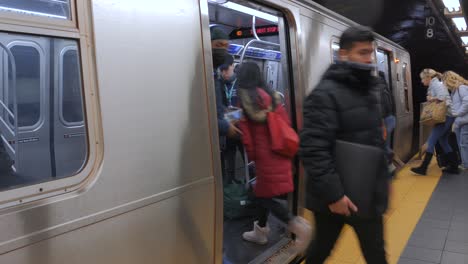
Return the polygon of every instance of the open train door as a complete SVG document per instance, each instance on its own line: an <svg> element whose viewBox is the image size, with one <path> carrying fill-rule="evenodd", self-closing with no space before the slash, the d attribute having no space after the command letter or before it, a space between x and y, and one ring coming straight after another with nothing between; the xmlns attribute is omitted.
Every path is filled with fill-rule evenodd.
<svg viewBox="0 0 468 264"><path fill-rule="evenodd" d="M297 127L296 106L293 81L292 60L294 52L291 48L290 28L285 14L287 6L282 10L248 1L214 1L208 1L209 26L217 26L229 35L229 47L228 51L234 58L235 64L241 67L243 62L253 62L257 64L262 72L264 80L267 86L279 93L295 128ZM252 230L256 216L248 209L244 215L234 216L227 214L227 208L225 208L223 217L218 215L216 219L223 219L221 227L218 222L216 232L222 232L222 247L217 254L222 254L224 263L275 263L279 260L283 263L289 263L297 257L293 249L293 238L287 229L287 223L283 223L270 213L268 223L270 230L267 244L261 245L243 240L242 236L244 232ZM273 198L284 206L293 214L298 214L298 182L299 162L295 159L293 172L296 191L282 197ZM241 182L246 173L245 167L242 153L237 151L235 162L235 173L234 178ZM224 177L217 175L217 193L228 193L225 186L229 186L230 182L222 182L233 177ZM222 208L223 204L218 201L217 208ZM219 195L225 199L224 205L226 205L227 196ZM255 207L254 201L246 201L246 203L252 202L254 211ZM217 210L217 214L222 214L224 210ZM224 159L224 164L228 163Z"/></svg>

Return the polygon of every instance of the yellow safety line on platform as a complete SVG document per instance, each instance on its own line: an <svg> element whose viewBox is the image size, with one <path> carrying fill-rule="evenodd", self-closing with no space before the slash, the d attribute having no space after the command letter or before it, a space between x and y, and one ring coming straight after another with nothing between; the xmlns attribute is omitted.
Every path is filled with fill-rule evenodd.
<svg viewBox="0 0 468 264"><path fill-rule="evenodd" d="M435 162L430 165L427 176L416 176L410 171L410 167L418 165L421 161L416 161L408 164L400 171L392 184L389 208L385 216L386 248L389 264L396 264L406 245L428 202L439 180L442 173ZM326 263L329 264L366 264L361 252L357 238L352 228L346 226L342 232L341 236L334 249L332 255ZM306 218L313 220L311 212L306 212Z"/></svg>

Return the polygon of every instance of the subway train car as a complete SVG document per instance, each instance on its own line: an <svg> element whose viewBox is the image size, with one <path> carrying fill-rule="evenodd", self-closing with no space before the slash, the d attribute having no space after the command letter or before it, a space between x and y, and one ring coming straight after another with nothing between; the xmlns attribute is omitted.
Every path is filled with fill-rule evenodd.
<svg viewBox="0 0 468 264"><path fill-rule="evenodd" d="M272 232L268 245L257 246L241 240L241 234L252 227L251 218L227 219L223 218L223 189L216 112L210 34L210 26L217 25L230 35L230 51L237 64L250 60L261 66L268 85L280 93L296 129L300 130L302 123L302 103L330 64L336 62L340 34L354 23L310 1L282 0L175 0L166 2L150 0L44 0L38 1L16 0L0 2L0 128L2 147L0 170L0 263L17 264L109 263L115 264L143 263L290 263L299 259L292 249L292 238L283 225L271 217ZM409 53L396 44L378 35L375 52L376 63L392 89L397 109L397 127L393 136L393 147L397 156L404 162L411 157L413 112ZM296 158L294 172L296 191L280 200L294 213L303 214L304 174Z"/></svg>

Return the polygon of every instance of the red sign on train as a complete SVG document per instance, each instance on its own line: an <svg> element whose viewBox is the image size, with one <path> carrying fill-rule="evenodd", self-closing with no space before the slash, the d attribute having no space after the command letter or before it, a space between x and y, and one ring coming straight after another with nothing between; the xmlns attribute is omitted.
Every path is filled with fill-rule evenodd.
<svg viewBox="0 0 468 264"><path fill-rule="evenodd" d="M254 37L253 33L252 28L241 28L233 30L230 34L230 39L248 38L252 38ZM279 31L278 26L274 25L270 25L272 26L262 26L256 27L256 32L259 37L262 36L268 36L277 35Z"/></svg>

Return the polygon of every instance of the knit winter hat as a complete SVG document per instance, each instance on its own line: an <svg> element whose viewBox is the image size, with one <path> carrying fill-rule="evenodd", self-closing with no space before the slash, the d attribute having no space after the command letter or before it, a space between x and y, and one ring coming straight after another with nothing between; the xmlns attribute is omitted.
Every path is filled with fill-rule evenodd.
<svg viewBox="0 0 468 264"><path fill-rule="evenodd" d="M210 27L211 40L229 40L229 36L219 27L215 26L211 26L213 27Z"/></svg>

